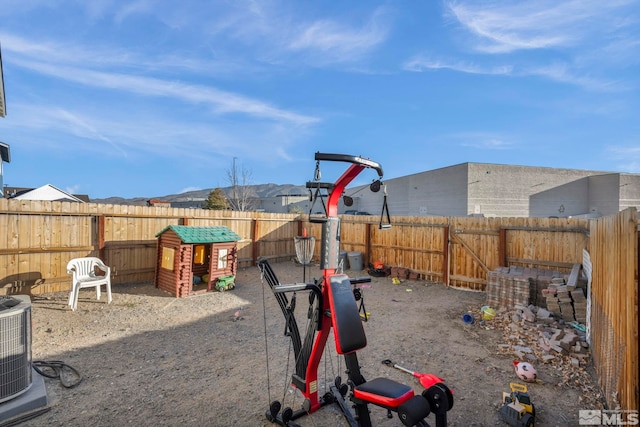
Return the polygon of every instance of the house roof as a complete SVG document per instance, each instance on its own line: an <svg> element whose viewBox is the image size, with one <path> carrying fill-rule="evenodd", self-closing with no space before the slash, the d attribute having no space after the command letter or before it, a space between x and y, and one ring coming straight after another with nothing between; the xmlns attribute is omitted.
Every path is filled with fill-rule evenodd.
<svg viewBox="0 0 640 427"><path fill-rule="evenodd" d="M54 201L64 201L85 203L80 198L63 191L50 184L47 184L35 189L28 189L23 192L17 193L12 198L20 200L31 200Z"/></svg>
<svg viewBox="0 0 640 427"><path fill-rule="evenodd" d="M169 225L155 235L156 238L171 229L185 243L217 243L239 241L241 237L226 226L214 226L210 227L192 226Z"/></svg>

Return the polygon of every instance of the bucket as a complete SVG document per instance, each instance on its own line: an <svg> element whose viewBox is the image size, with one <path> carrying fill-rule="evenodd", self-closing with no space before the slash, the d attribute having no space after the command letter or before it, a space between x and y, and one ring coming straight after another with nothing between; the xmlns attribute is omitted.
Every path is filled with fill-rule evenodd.
<svg viewBox="0 0 640 427"><path fill-rule="evenodd" d="M463 322L466 324L473 324L475 320L473 315L469 314L470 313L465 313L462 317Z"/></svg>
<svg viewBox="0 0 640 427"><path fill-rule="evenodd" d="M495 309L492 308L488 306L483 306L481 309L481 310L483 314L483 319L486 320L492 320L495 316L496 312Z"/></svg>
<svg viewBox="0 0 640 427"><path fill-rule="evenodd" d="M362 256L361 252L353 251L355 252L348 252L349 268L350 270L355 271L362 271L363 269L363 265Z"/></svg>

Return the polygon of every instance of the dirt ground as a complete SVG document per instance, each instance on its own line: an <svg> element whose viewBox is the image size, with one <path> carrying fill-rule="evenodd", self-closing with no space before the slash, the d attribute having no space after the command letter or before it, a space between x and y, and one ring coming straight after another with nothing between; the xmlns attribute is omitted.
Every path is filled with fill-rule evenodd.
<svg viewBox="0 0 640 427"><path fill-rule="evenodd" d="M265 414L270 401L286 399L285 406L300 407L302 398L288 387L292 363L288 338L284 337L284 318L266 282L262 283L258 267L239 270L235 290L214 292L178 299L155 288L153 284L115 285L112 304L96 300L94 291L82 290L76 313L69 310L66 293L33 296L33 360L62 361L78 370L84 379L78 386L66 389L58 379L45 378L50 411L21 424L34 427L55 426L267 426ZM394 285L389 277L374 278L370 284L361 285L366 309L371 315L364 325L369 345L357 354L366 379L382 376L413 386L418 394L423 390L415 377L381 363L384 358L418 372L440 375L454 392L454 406L448 414L449 426L504 426L498 415L503 391L508 391L510 382L517 381L512 365L514 356L504 349L504 344L513 340L527 346L526 338L515 336L520 329L506 326L512 322L507 311L484 325L463 323L462 314L470 312L480 319L480 307L485 304L485 294L451 289L437 283L407 280ZM578 410L601 408L591 368L571 368L568 359L559 357L550 363L534 362L541 381L527 386L535 407L537 426L578 426ZM297 421L298 425L323 427L348 425L335 403ZM344 361L336 356L331 337L318 377L329 384L344 369ZM303 268L291 261L272 265L281 283L302 283ZM375 426L402 426L397 416L388 419L384 410L371 405L372 421ZM307 297L298 297L297 314L306 313ZM306 279L322 276L316 265L306 270ZM234 320L234 313L242 307L240 320ZM346 272L353 277L366 272ZM427 420L435 427L433 414Z"/></svg>

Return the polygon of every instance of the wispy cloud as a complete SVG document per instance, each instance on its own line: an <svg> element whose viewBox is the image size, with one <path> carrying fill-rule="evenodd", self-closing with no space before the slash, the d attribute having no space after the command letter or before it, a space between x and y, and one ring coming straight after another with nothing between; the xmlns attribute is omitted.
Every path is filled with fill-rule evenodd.
<svg viewBox="0 0 640 427"><path fill-rule="evenodd" d="M310 128L321 121L319 117L280 107L269 101L223 89L208 83L214 75L239 69L238 61L215 63L194 51L188 56L180 49L171 51L170 55L157 55L152 52L143 55L121 46L94 45L90 48L79 41L67 42L52 38L44 42L0 32L6 64L85 88L99 99L105 98L119 99L118 109L109 103L94 103L89 109L78 106L71 96L47 100L49 91L55 96L56 85L49 84L49 89L39 94L39 103L13 103L11 124L24 132L12 134L14 141L33 139L31 147L40 146L50 149L63 143L67 148L74 147L74 153L102 151L104 156L125 158L134 161L147 153L168 158L181 158L201 162L207 159L211 163L232 155L258 161L264 159L265 147L270 147L270 160L292 158L291 149L307 136ZM142 1L139 7L122 12L119 19L126 20L146 10ZM92 12L96 15L110 15L104 7ZM47 137L38 139L37 134L47 129ZM243 69L241 75L247 75L256 69ZM135 110L134 105L143 107L145 111ZM158 108L148 106L148 102L155 103ZM191 70L192 75L184 74L185 69ZM174 109L169 118L165 113Z"/></svg>
<svg viewBox="0 0 640 427"><path fill-rule="evenodd" d="M110 70L126 70L137 73L148 72L154 72L166 75L181 75L187 72L193 75L212 77L219 76L230 76L247 75L258 71L255 64L249 65L241 58L217 59L202 55L172 52L162 53L156 55L140 54L135 51L124 49L118 46L94 45L89 48L80 43L57 41L36 41L0 32L0 38L3 50L11 53L11 59L18 59L70 66L78 66L89 69Z"/></svg>
<svg viewBox="0 0 640 427"><path fill-rule="evenodd" d="M12 113L12 128L5 129L6 137L15 142L25 142L30 150L53 150L66 153L65 158L75 158L85 152L95 153L96 158L106 159L119 158L132 162L151 156L168 159L179 158L201 166L208 164L215 165L223 159L233 156L260 161L289 159L288 151L306 137L305 129L266 121L243 121L187 119L183 117L167 117L153 110L141 111L134 114L126 110L109 109L107 105L85 113L79 106L68 106L63 109L53 105L13 104Z"/></svg>
<svg viewBox="0 0 640 427"><path fill-rule="evenodd" d="M432 59L423 55L418 55L405 62L403 65L403 69L407 71L413 71L418 72L428 70L432 70L447 69L464 73L474 74L497 75L511 75L513 71L513 67L508 65L502 66L488 67L466 61L448 61L436 59Z"/></svg>
<svg viewBox="0 0 640 427"><path fill-rule="evenodd" d="M445 5L451 28L462 28L465 32L455 34L452 39L457 43L459 56L470 59L456 59L454 49L445 57L436 53L417 55L405 62L404 69L410 71L419 71L445 69L472 74L505 75L522 77L535 76L596 91L623 91L634 89L621 75L620 81L602 77L614 69L621 70L640 63L640 43L637 37L637 27L640 16L632 0L613 0L605 3L594 0L573 0L560 2L549 0L504 2L471 0L467 1L449 0ZM520 51L540 51L534 55L522 56Z"/></svg>
<svg viewBox="0 0 640 427"><path fill-rule="evenodd" d="M446 138L463 147L476 148L486 150L506 150L516 148L516 145L505 136L498 133L482 132L461 132L463 133L449 134Z"/></svg>
<svg viewBox="0 0 640 427"><path fill-rule="evenodd" d="M318 20L300 26L292 36L287 48L295 52L306 52L312 55L320 55L318 62L357 62L386 40L389 30L386 20L384 9L380 8L376 10L363 26L355 27L332 20Z"/></svg>
<svg viewBox="0 0 640 427"><path fill-rule="evenodd" d="M120 143L115 143L108 133L99 129L109 129L109 127L102 127L102 123L89 115L75 112L70 109L53 106L26 104L19 103L14 105L12 124L22 129L24 133L45 131L50 135L50 140L31 140L31 145L47 145L51 146L57 135L63 134L74 137L66 140L66 148L72 145L71 140L75 139L79 141L92 141L92 144L83 145L83 150L99 152L105 152L105 146L100 144L94 144L98 141L107 144L107 151L126 157L126 151Z"/></svg>
<svg viewBox="0 0 640 427"><path fill-rule="evenodd" d="M532 65L528 66L522 65L518 67L514 65L486 65L470 61L434 59L422 54L413 57L404 63L402 67L405 71L420 72L432 70L449 70L462 73L485 75L508 76L520 77L537 76L554 81L573 85L596 91L605 91L610 92L629 90L630 86L623 81L619 81L579 74L577 70L566 63L559 62L543 65Z"/></svg>
<svg viewBox="0 0 640 427"><path fill-rule="evenodd" d="M120 7L116 12L115 17L115 21L119 23L126 19L128 17L135 14L146 14L154 10L157 5L155 5L151 2L147 0L136 0L138 1L128 2Z"/></svg>
<svg viewBox="0 0 640 427"><path fill-rule="evenodd" d="M523 76L530 75L544 77L557 82L566 83L586 88L591 90L602 91L620 91L629 89L628 85L622 81L613 80L585 75L577 74L577 70L565 63L556 63L542 66L536 66L520 71L519 74Z"/></svg>
<svg viewBox="0 0 640 427"><path fill-rule="evenodd" d="M81 187L82 186L75 184L77 185L70 186L65 188L64 191L68 193L69 194L77 194Z"/></svg>
<svg viewBox="0 0 640 427"><path fill-rule="evenodd" d="M607 148L608 155L614 160L617 161L620 169L630 173L640 173L640 145L628 146L613 145Z"/></svg>
<svg viewBox="0 0 640 427"><path fill-rule="evenodd" d="M594 0L577 0L565 1L542 0L534 2L513 2L509 3L485 1L475 2L448 2L447 7L451 17L476 38L471 40L471 47L477 51L487 53L507 53L517 50L562 47L571 47L597 34L601 34L611 23L607 13L629 5L630 1L616 0L605 2Z"/></svg>
<svg viewBox="0 0 640 427"><path fill-rule="evenodd" d="M299 125L309 125L318 122L318 118L295 113L275 107L267 103L247 97L207 86L198 85L119 73L111 73L26 60L14 60L15 64L39 73L88 86L124 91L124 92L154 97L170 97L185 102L209 105L214 113L239 113L268 119L285 121Z"/></svg>

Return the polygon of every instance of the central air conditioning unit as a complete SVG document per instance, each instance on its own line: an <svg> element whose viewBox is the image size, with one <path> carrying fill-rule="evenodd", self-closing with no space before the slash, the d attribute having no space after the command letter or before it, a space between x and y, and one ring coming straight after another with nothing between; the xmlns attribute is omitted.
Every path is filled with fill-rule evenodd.
<svg viewBox="0 0 640 427"><path fill-rule="evenodd" d="M32 385L32 363L31 302L29 296L25 295L15 295L11 296L0 296L0 404L15 398L26 392Z"/></svg>

